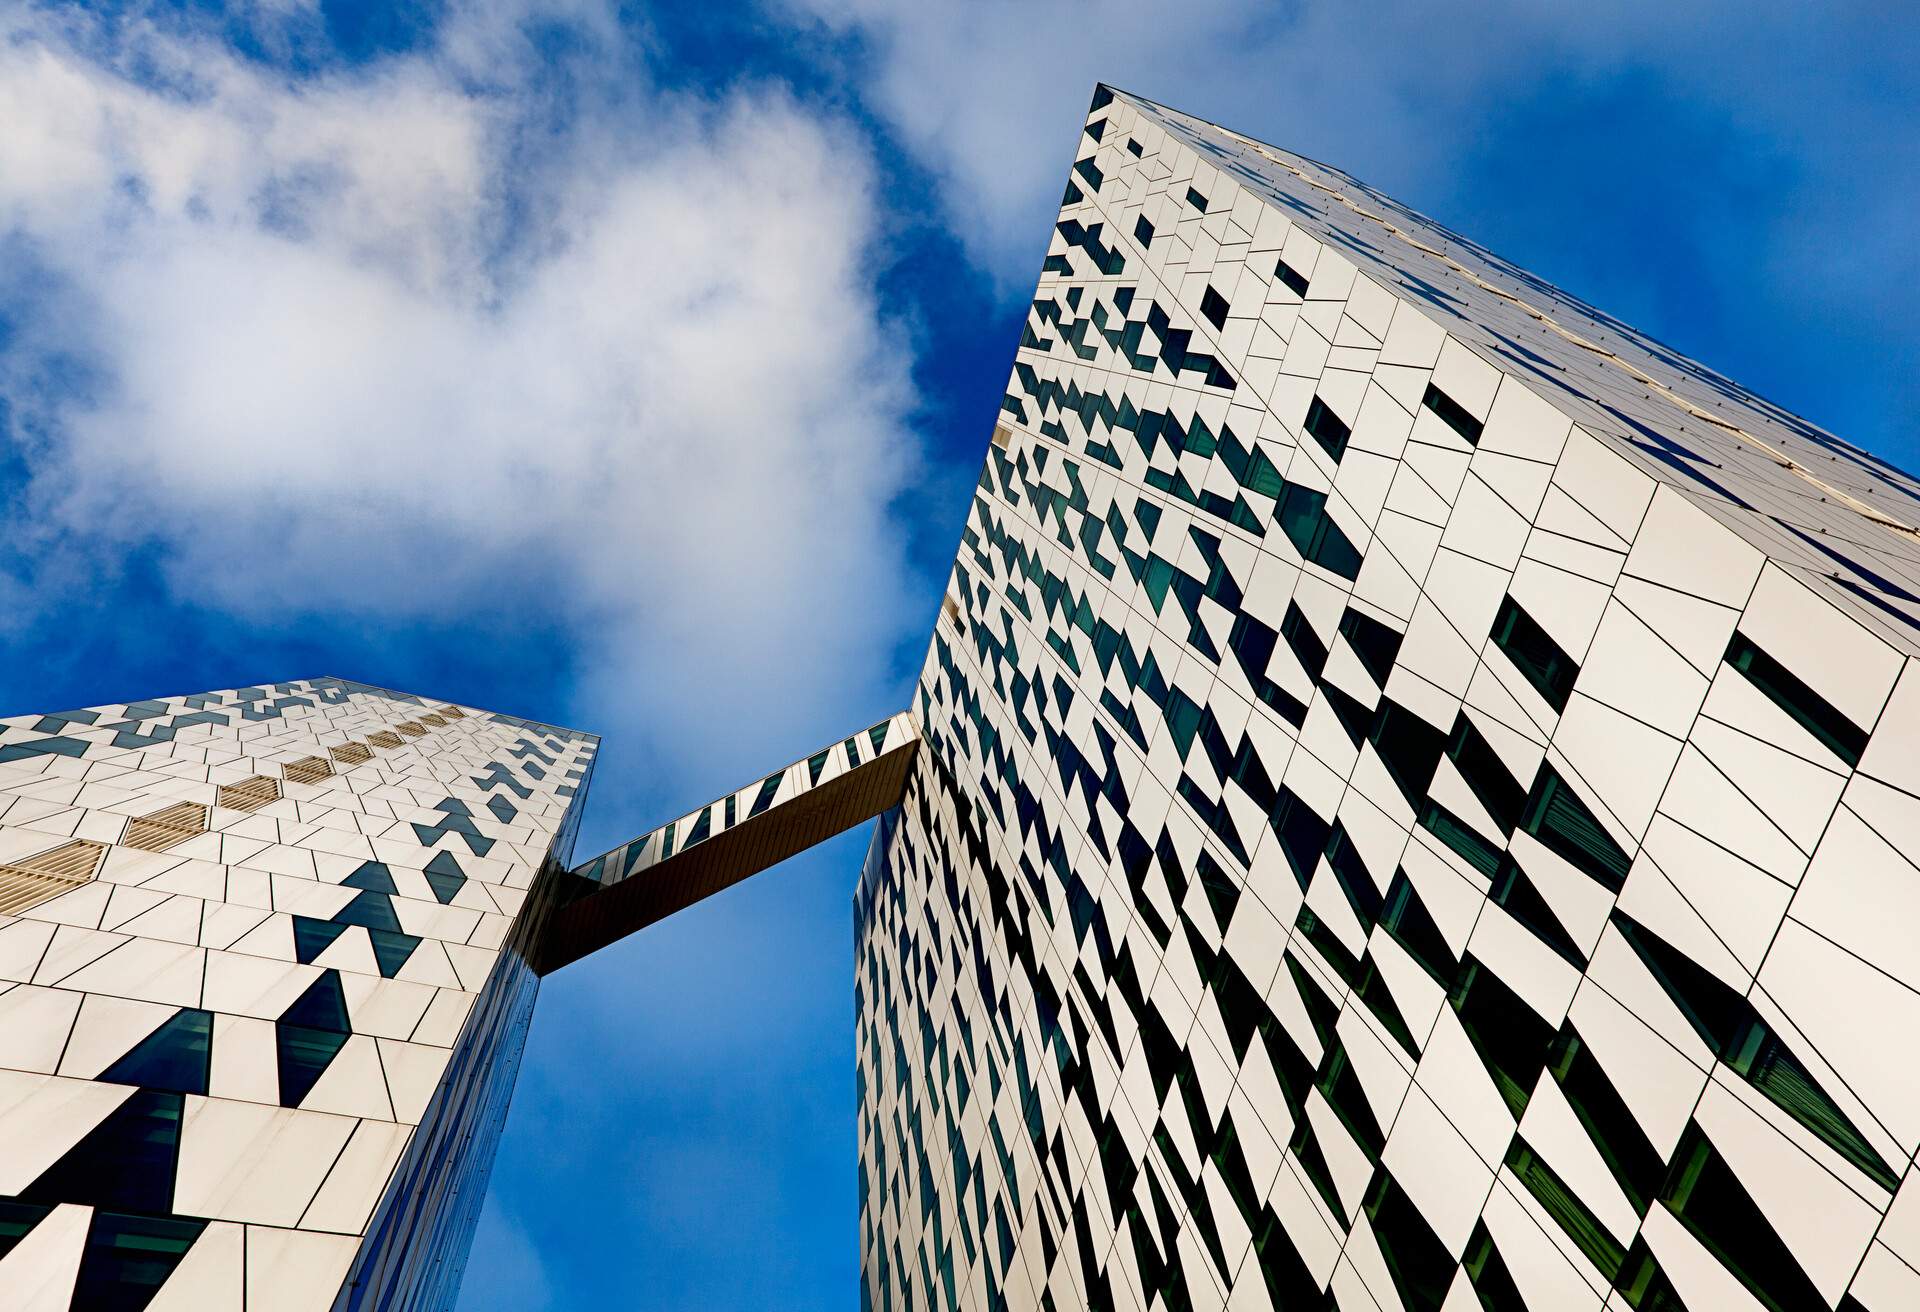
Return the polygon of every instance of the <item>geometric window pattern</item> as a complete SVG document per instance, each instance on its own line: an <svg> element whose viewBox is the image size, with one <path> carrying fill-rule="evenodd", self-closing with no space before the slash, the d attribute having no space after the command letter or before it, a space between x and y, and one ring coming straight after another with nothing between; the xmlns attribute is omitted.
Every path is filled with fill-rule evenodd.
<svg viewBox="0 0 1920 1312"><path fill-rule="evenodd" d="M46 1307L130 1309L429 1305L455 1288L477 1211L462 1201L490 1160L536 982L520 951L547 884L565 865L596 742L591 736L322 678L0 721L0 1289L39 1291ZM537 778L513 755L531 742L549 765Z"/></svg>
<svg viewBox="0 0 1920 1312"><path fill-rule="evenodd" d="M911 708L579 867L571 852L598 740L578 732L327 677L0 720L0 1288L80 1308L438 1307L455 1298L542 972L867 816L882 814L854 900L860 1231L863 1308L1893 1309L1919 1306L1920 976L1920 483L1332 169L1104 87L1095 93Z"/></svg>
<svg viewBox="0 0 1920 1312"><path fill-rule="evenodd" d="M1905 1308L1920 1306L1920 1065L1910 1041L1920 1016L1920 562L1920 482L1754 396L1336 171L1103 87L1092 102L914 706L928 746L874 840L855 902L863 1308Z"/></svg>

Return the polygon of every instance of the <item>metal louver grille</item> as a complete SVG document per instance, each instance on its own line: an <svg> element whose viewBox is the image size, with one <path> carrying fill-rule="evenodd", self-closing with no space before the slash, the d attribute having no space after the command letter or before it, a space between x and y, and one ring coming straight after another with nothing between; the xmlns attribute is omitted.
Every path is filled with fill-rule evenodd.
<svg viewBox="0 0 1920 1312"><path fill-rule="evenodd" d="M268 776L256 775L235 783L220 786L217 794L216 805L223 808L249 812L255 811L279 799L281 795L278 781Z"/></svg>
<svg viewBox="0 0 1920 1312"><path fill-rule="evenodd" d="M436 713L450 720L465 718L466 712L458 707L451 705L439 707Z"/></svg>
<svg viewBox="0 0 1920 1312"><path fill-rule="evenodd" d="M406 721L393 726L398 732L409 737L420 737L425 735L427 730L416 721Z"/></svg>
<svg viewBox="0 0 1920 1312"><path fill-rule="evenodd" d="M367 742L372 745L384 749L393 749L403 746L403 740L396 734L388 730L382 730L369 735Z"/></svg>
<svg viewBox="0 0 1920 1312"><path fill-rule="evenodd" d="M103 844L86 840L75 840L43 853L8 864L0 864L0 914L14 915L88 882L93 878L105 849Z"/></svg>
<svg viewBox="0 0 1920 1312"><path fill-rule="evenodd" d="M449 722L442 716L435 713L429 713L421 716L419 722L425 725L437 728L442 727Z"/></svg>
<svg viewBox="0 0 1920 1312"><path fill-rule="evenodd" d="M325 758L317 756L309 756L283 765L283 776L292 783L313 784L333 775L334 771L330 762Z"/></svg>
<svg viewBox="0 0 1920 1312"><path fill-rule="evenodd" d="M372 759L372 751L364 744L353 741L329 747L329 753L336 764L345 767L351 767Z"/></svg>
<svg viewBox="0 0 1920 1312"><path fill-rule="evenodd" d="M121 841L122 845L155 852L159 852L206 831L207 807L199 803L181 802L147 816L135 818L129 824Z"/></svg>

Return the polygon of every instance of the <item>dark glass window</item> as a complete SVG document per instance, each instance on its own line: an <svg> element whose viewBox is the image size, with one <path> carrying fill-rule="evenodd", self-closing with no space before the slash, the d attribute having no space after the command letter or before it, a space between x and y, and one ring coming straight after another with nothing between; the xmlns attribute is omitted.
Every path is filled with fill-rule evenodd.
<svg viewBox="0 0 1920 1312"><path fill-rule="evenodd" d="M1207 210L1208 202L1206 197L1190 186L1186 193L1186 201L1195 209L1203 213Z"/></svg>
<svg viewBox="0 0 1920 1312"><path fill-rule="evenodd" d="M1725 655L1726 662L1745 677L1757 689L1851 767L1858 765L1870 735L1856 725L1783 665L1753 644L1745 635L1735 631Z"/></svg>
<svg viewBox="0 0 1920 1312"><path fill-rule="evenodd" d="M0 1198L0 1258L4 1256L42 1220L52 1209L52 1204L32 1204L13 1199Z"/></svg>
<svg viewBox="0 0 1920 1312"><path fill-rule="evenodd" d="M1143 149L1138 141L1132 138L1128 138L1126 145L1128 151L1137 158L1143 156Z"/></svg>
<svg viewBox="0 0 1920 1312"><path fill-rule="evenodd" d="M135 1092L31 1184L23 1195L30 1202L75 1203L153 1213L171 1211L184 1095L145 1089Z"/></svg>
<svg viewBox="0 0 1920 1312"><path fill-rule="evenodd" d="M1389 677L1404 635L1364 613L1349 607L1344 613L1340 625L1340 632L1345 636L1363 665L1378 685L1384 687Z"/></svg>
<svg viewBox="0 0 1920 1312"><path fill-rule="evenodd" d="M1319 396L1315 394L1309 407L1304 424L1305 429L1336 463L1341 459L1351 435L1350 427L1333 412Z"/></svg>
<svg viewBox="0 0 1920 1312"><path fill-rule="evenodd" d="M1530 1312L1483 1221L1477 1221L1462 1259L1462 1264L1475 1293L1485 1312Z"/></svg>
<svg viewBox="0 0 1920 1312"><path fill-rule="evenodd" d="M204 1231L207 1221L187 1218L143 1216L100 1210L92 1217L70 1306L108 1312L142 1312Z"/></svg>
<svg viewBox="0 0 1920 1312"><path fill-rule="evenodd" d="M1381 925L1437 983L1448 988L1458 975L1459 963L1449 948L1441 932L1403 870L1399 870L1389 887L1380 916Z"/></svg>
<svg viewBox="0 0 1920 1312"><path fill-rule="evenodd" d="M1503 856L1492 882L1490 897L1516 920L1570 964L1584 973L1587 959L1525 873L1509 853Z"/></svg>
<svg viewBox="0 0 1920 1312"><path fill-rule="evenodd" d="M1293 653L1309 676L1317 681L1324 669L1328 653L1325 645L1314 631L1296 602L1290 600L1281 627L1281 634L1286 638Z"/></svg>
<svg viewBox="0 0 1920 1312"><path fill-rule="evenodd" d="M1638 1214L1644 1216L1663 1177L1666 1162L1647 1137L1599 1062L1587 1051L1574 1028L1565 1025L1556 1039L1547 1066L1609 1169Z"/></svg>
<svg viewBox="0 0 1920 1312"><path fill-rule="evenodd" d="M1537 622L1532 619L1510 595L1504 598L1494 621L1492 639L1556 712L1563 712L1580 668Z"/></svg>
<svg viewBox="0 0 1920 1312"><path fill-rule="evenodd" d="M212 1015L208 1011L184 1007L98 1077L102 1081L202 1095L207 1094L211 1052Z"/></svg>
<svg viewBox="0 0 1920 1312"><path fill-rule="evenodd" d="M1325 849L1331 830L1330 824L1319 816L1291 790L1282 786L1269 822L1303 892L1312 877L1319 857Z"/></svg>
<svg viewBox="0 0 1920 1312"><path fill-rule="evenodd" d="M1343 532L1325 513L1326 494L1290 483L1276 506L1275 518L1303 557L1348 580L1357 577L1361 559L1360 554Z"/></svg>
<svg viewBox="0 0 1920 1312"><path fill-rule="evenodd" d="M1543 761L1527 801L1522 826L1531 835L1612 892L1619 893L1631 864L1630 858L1561 776L1548 764Z"/></svg>
<svg viewBox="0 0 1920 1312"><path fill-rule="evenodd" d="M1420 813L1448 736L1412 712L1383 697L1369 738L1383 763L1415 812Z"/></svg>
<svg viewBox="0 0 1920 1312"><path fill-rule="evenodd" d="M1690 1123L1677 1150L1661 1199L1685 1227L1767 1307L1778 1309L1821 1308L1829 1305L1791 1256L1789 1249L1699 1127Z"/></svg>
<svg viewBox="0 0 1920 1312"><path fill-rule="evenodd" d="M1491 744L1463 712L1456 717L1446 754L1475 796L1504 834L1511 834L1519 819L1527 797L1526 789L1516 780Z"/></svg>
<svg viewBox="0 0 1920 1312"><path fill-rule="evenodd" d="M1435 386L1429 383L1423 397L1423 404L1435 413L1457 433L1471 444L1477 445L1484 427L1483 422L1475 418L1462 406Z"/></svg>
<svg viewBox="0 0 1920 1312"><path fill-rule="evenodd" d="M1228 302L1212 287L1208 285L1202 298L1201 309L1203 316L1218 329L1224 329L1229 307Z"/></svg>
<svg viewBox="0 0 1920 1312"><path fill-rule="evenodd" d="M784 771L766 778L762 783L754 801L749 809L749 818L759 815L769 807L784 778Z"/></svg>
<svg viewBox="0 0 1920 1312"><path fill-rule="evenodd" d="M1504 1163L1526 1186L1540 1204L1610 1282L1621 1270L1625 1255L1618 1242L1587 1206L1543 1159L1537 1156L1523 1138L1516 1134L1510 1146Z"/></svg>
<svg viewBox="0 0 1920 1312"><path fill-rule="evenodd" d="M1419 823L1475 869L1491 877L1498 867L1502 852L1441 804L1428 800L1419 814Z"/></svg>
<svg viewBox="0 0 1920 1312"><path fill-rule="evenodd" d="M1143 248L1149 248L1155 233L1154 226L1142 215L1137 220L1134 231L1135 238Z"/></svg>
<svg viewBox="0 0 1920 1312"><path fill-rule="evenodd" d="M276 1050L281 1106L297 1107L328 1067L350 1036L341 1031L309 1028L280 1022L276 1026Z"/></svg>
<svg viewBox="0 0 1920 1312"><path fill-rule="evenodd" d="M1380 915L1383 898L1342 823L1336 818L1326 844L1325 855L1332 870L1363 928L1370 930Z"/></svg>
<svg viewBox="0 0 1920 1312"><path fill-rule="evenodd" d="M1298 296L1304 297L1308 289L1309 280L1289 265L1283 259L1277 262L1275 277Z"/></svg>
<svg viewBox="0 0 1920 1312"><path fill-rule="evenodd" d="M1410 1198L1403 1192L1384 1168L1377 1169L1364 1203L1378 1247L1407 1312L1439 1312L1454 1276L1455 1261Z"/></svg>
<svg viewBox="0 0 1920 1312"><path fill-rule="evenodd" d="M1450 999L1469 1038L1516 1120L1523 1114L1554 1037L1553 1027L1493 972L1468 955Z"/></svg>

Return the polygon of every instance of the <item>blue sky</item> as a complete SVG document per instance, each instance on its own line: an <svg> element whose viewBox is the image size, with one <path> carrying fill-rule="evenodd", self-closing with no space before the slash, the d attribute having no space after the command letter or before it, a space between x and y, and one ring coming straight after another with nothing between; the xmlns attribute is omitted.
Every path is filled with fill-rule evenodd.
<svg viewBox="0 0 1920 1312"><path fill-rule="evenodd" d="M11 531L0 538L0 714L329 672L593 729L607 735L581 845L596 851L905 703L1092 85L1103 79L1337 165L1897 464L1918 464L1920 25L1903 6L1625 3L1600 14L1506 0L1451 11L1409 0L1337 5L982 3L950 8L842 0L653 7L570 0L390 4L206 3L6 7L0 25L0 486ZM850 835L548 980L462 1307L844 1308L856 1298L850 894L866 835Z"/></svg>

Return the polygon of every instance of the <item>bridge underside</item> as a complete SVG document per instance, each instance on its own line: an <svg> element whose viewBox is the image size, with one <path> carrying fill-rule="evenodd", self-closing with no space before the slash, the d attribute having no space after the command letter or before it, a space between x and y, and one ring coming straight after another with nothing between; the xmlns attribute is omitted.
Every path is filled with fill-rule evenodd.
<svg viewBox="0 0 1920 1312"><path fill-rule="evenodd" d="M920 741L917 729L903 712L690 814L580 865L568 877L579 891L554 913L536 942L530 962L541 975L549 973L889 810L901 801Z"/></svg>

